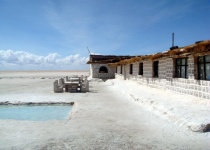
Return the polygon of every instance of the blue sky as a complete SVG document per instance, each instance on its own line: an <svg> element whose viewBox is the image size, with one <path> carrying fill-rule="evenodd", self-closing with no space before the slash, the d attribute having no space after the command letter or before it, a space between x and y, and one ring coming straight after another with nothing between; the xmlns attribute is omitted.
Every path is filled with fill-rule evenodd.
<svg viewBox="0 0 210 150"><path fill-rule="evenodd" d="M167 50L171 47L171 38L173 31L175 34L175 45L182 46L188 45L200 40L210 40L210 1L208 0L150 0L0 0L0 70L77 70L88 69L89 66L85 64L89 55L87 49L87 45L91 53L107 55L135 55L150 54L160 52Z"/></svg>

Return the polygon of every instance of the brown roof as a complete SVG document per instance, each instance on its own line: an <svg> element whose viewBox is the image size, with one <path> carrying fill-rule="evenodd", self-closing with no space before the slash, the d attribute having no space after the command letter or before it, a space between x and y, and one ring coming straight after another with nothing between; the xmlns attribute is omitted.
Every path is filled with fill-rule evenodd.
<svg viewBox="0 0 210 150"><path fill-rule="evenodd" d="M90 60L86 63L89 64L94 64L98 63L102 64L115 63L125 59L129 59L135 56L124 56L108 55L90 55Z"/></svg>
<svg viewBox="0 0 210 150"><path fill-rule="evenodd" d="M173 58L174 57L187 56L192 54L193 55L200 55L209 54L210 52L210 40L205 40L207 41L203 41L197 42L194 44L179 48L174 49L172 50L168 50L164 52L154 54L150 55L146 55L133 57L129 59L125 59L117 62L115 63L109 63L110 66L114 66L123 65L130 63L132 63L143 60L147 59L151 60L155 60L164 57L169 57Z"/></svg>

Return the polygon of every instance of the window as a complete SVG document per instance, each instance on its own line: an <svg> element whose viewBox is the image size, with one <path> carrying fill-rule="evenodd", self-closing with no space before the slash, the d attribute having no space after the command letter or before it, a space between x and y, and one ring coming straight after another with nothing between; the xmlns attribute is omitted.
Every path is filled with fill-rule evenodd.
<svg viewBox="0 0 210 150"><path fill-rule="evenodd" d="M133 64L130 64L130 74L133 74Z"/></svg>
<svg viewBox="0 0 210 150"><path fill-rule="evenodd" d="M210 55L205 55L207 56L202 56L198 57L198 79L203 80L209 80L210 82Z"/></svg>
<svg viewBox="0 0 210 150"><path fill-rule="evenodd" d="M180 78L187 78L188 76L187 68L188 68L187 58L179 58L177 59L176 60L176 64L175 73L175 77Z"/></svg>
<svg viewBox="0 0 210 150"><path fill-rule="evenodd" d="M154 61L153 64L153 77L158 77L158 67L159 61Z"/></svg>
<svg viewBox="0 0 210 150"><path fill-rule="evenodd" d="M139 63L139 75L143 75L143 63Z"/></svg>
<svg viewBox="0 0 210 150"><path fill-rule="evenodd" d="M101 66L99 70L99 73L108 73L108 69L104 66Z"/></svg>
<svg viewBox="0 0 210 150"><path fill-rule="evenodd" d="M120 74L122 74L122 65L120 68Z"/></svg>
<svg viewBox="0 0 210 150"><path fill-rule="evenodd" d="M118 67L116 65L116 74L118 71Z"/></svg>

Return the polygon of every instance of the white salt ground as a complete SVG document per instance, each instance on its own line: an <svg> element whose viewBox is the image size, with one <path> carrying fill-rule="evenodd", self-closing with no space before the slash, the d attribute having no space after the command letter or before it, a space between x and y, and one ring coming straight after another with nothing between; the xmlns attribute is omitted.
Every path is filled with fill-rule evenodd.
<svg viewBox="0 0 210 150"><path fill-rule="evenodd" d="M84 93L53 93L53 78L47 78L53 76L53 72L48 72L48 77L37 76L33 78L28 77L17 78L9 74L0 80L0 102L6 101L15 102L19 101L32 102L54 101L75 102L74 108L69 120L59 121L49 121L43 122L27 121L5 120L0 120L0 149L66 149L109 149L113 150L120 149L144 149L146 150L155 149L190 150L195 150L199 149L206 150L210 148L210 136L209 132L205 133L193 132L188 128L189 122L198 124L203 123L207 123L209 118L209 102L205 100L186 95L176 94L168 91L148 87L136 84L129 81L111 80L104 82L97 80L90 82L90 92Z"/></svg>
<svg viewBox="0 0 210 150"><path fill-rule="evenodd" d="M138 104L142 105L143 106L154 113L155 113L160 116L163 117L167 118L177 125L186 127L193 131L198 132L202 132L202 129L206 126L210 128L210 100L205 99L201 99L196 97L184 94L176 93L172 92L172 91L154 88L138 84L138 82L133 81L129 81L119 80L116 79L107 81L114 85L110 88L114 89L119 90L119 93L123 94L128 97L126 98L132 99Z"/></svg>

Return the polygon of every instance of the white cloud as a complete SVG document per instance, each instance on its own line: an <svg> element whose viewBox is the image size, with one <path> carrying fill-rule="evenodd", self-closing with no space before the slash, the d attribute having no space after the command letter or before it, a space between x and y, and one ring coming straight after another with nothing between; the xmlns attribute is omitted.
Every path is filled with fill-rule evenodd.
<svg viewBox="0 0 210 150"><path fill-rule="evenodd" d="M57 64L64 65L72 65L85 64L86 63L88 58L84 57L82 57L78 54L74 55L71 55L61 59L57 59L56 62Z"/></svg>
<svg viewBox="0 0 210 150"><path fill-rule="evenodd" d="M61 58L59 54L55 53L51 53L46 56L42 56L22 51L4 50L0 50L0 68L5 70L6 69L52 69L66 69L64 68L72 69L70 68L74 69L75 67L79 69L84 69L84 65L85 66L88 59L88 57L83 57L79 55L81 54L70 55L63 58ZM30 68L33 67L35 68Z"/></svg>

